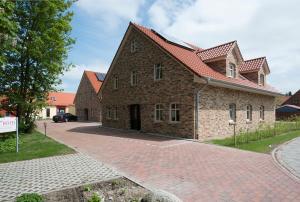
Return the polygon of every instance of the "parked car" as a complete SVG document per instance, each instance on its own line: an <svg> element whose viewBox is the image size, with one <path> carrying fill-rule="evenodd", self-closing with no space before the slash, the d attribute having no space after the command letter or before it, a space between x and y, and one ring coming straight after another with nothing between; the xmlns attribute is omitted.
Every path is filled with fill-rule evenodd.
<svg viewBox="0 0 300 202"><path fill-rule="evenodd" d="M77 116L74 115L70 113L61 113L59 114L58 114L54 116L53 117L53 121L57 123L58 122L64 122L73 121L77 121Z"/></svg>

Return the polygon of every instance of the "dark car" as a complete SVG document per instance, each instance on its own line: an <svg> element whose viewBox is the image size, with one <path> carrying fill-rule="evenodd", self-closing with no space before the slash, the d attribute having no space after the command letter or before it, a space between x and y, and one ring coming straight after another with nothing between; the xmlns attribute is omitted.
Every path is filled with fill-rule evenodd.
<svg viewBox="0 0 300 202"><path fill-rule="evenodd" d="M77 121L77 116L74 115L70 113L60 113L62 114L58 114L54 116L53 117L53 121L57 123L58 122L64 122L73 121Z"/></svg>

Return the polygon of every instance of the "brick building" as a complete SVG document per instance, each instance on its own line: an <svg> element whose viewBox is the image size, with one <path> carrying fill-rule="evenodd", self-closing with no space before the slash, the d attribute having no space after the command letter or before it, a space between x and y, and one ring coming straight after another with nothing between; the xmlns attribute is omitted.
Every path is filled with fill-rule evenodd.
<svg viewBox="0 0 300 202"><path fill-rule="evenodd" d="M276 109L276 118L277 120L281 120L288 119L292 117L299 117L300 115L300 90L293 94L295 95L290 96L287 100L283 102L281 106Z"/></svg>
<svg viewBox="0 0 300 202"><path fill-rule="evenodd" d="M99 98L98 99L97 94L101 86L105 76L105 74L96 72L88 71L84 71L83 75L80 82L74 101L76 109L76 116L77 114L79 120L86 121L101 121L101 106Z"/></svg>
<svg viewBox="0 0 300 202"><path fill-rule="evenodd" d="M195 139L206 139L231 135L235 124L237 131L257 128L261 124L273 124L275 120L275 97L280 94L266 83L266 77L270 72L266 58L260 58L249 60L244 60L236 41L231 42L211 48L203 49L193 45L172 42L153 30L136 24L130 23L109 69L98 95L101 100L103 118L102 122L104 126L117 128L134 129L152 133L159 133Z"/></svg>

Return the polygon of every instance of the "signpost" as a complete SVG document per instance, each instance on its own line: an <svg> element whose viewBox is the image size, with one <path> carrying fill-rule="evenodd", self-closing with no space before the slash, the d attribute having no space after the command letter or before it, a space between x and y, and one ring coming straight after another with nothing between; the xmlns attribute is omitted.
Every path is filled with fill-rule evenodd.
<svg viewBox="0 0 300 202"><path fill-rule="evenodd" d="M18 117L3 117L5 118L0 118L0 133L3 133L16 131L16 152L20 151L19 150L19 140L18 123Z"/></svg>

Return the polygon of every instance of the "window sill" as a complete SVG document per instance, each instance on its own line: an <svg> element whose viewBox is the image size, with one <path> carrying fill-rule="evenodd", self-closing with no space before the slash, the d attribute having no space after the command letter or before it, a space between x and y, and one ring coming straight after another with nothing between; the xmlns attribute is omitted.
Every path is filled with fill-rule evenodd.
<svg viewBox="0 0 300 202"><path fill-rule="evenodd" d="M246 120L246 124L252 124L252 120Z"/></svg>
<svg viewBox="0 0 300 202"><path fill-rule="evenodd" d="M157 124L164 122L161 120L155 120L154 123Z"/></svg>
<svg viewBox="0 0 300 202"><path fill-rule="evenodd" d="M169 124L180 124L180 121L169 121Z"/></svg>
<svg viewBox="0 0 300 202"><path fill-rule="evenodd" d="M259 122L264 123L265 121L266 120L260 119Z"/></svg>
<svg viewBox="0 0 300 202"><path fill-rule="evenodd" d="M236 122L233 120L229 120L229 125L236 125Z"/></svg>

